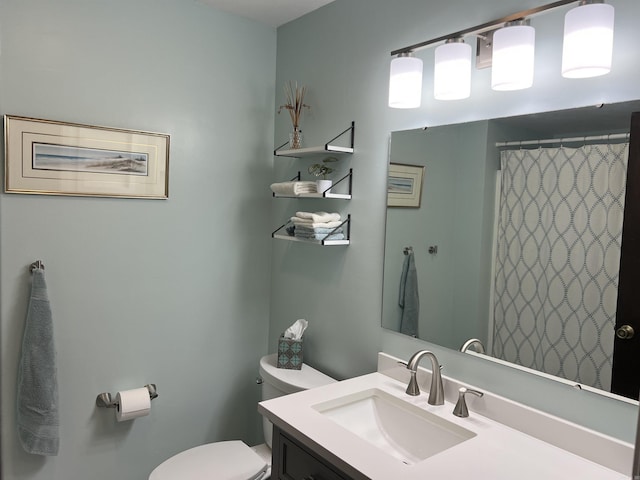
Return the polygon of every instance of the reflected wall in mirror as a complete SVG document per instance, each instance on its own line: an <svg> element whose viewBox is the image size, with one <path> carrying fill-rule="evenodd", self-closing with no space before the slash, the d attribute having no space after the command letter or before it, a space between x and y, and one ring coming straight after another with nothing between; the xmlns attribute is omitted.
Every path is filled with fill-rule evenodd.
<svg viewBox="0 0 640 480"><path fill-rule="evenodd" d="M382 327L458 350L470 339L478 339L490 356L604 391L611 391L617 293L631 112L640 111L639 101L396 132L391 135L390 162L427 167L420 209L387 208ZM612 390L637 399L637 384L625 394L624 387ZM468 348L478 351L477 341Z"/></svg>

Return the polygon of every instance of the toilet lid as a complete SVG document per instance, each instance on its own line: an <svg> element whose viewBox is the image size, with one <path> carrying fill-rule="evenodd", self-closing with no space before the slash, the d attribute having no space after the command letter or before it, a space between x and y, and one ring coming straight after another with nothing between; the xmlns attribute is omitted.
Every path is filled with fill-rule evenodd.
<svg viewBox="0 0 640 480"><path fill-rule="evenodd" d="M177 454L156 467L150 475L148 480L255 480L261 477L268 467L264 460L248 446L240 441L227 441L208 444L192 448Z"/></svg>

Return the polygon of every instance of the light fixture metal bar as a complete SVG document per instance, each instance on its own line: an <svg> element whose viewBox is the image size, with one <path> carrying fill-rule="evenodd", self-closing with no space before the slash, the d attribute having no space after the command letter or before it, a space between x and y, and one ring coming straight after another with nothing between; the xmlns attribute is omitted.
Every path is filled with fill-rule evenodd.
<svg viewBox="0 0 640 480"><path fill-rule="evenodd" d="M463 37L467 35L476 34L480 34L493 29L499 25L518 20L543 12L580 1L581 0L561 0L541 6L522 11L479 25L422 42L392 51L391 56L417 51L451 38Z"/></svg>

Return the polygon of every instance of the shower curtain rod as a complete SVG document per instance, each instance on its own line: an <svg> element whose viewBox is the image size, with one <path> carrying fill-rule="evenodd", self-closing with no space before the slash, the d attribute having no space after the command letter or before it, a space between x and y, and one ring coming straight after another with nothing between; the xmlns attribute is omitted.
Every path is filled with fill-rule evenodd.
<svg viewBox="0 0 640 480"><path fill-rule="evenodd" d="M495 143L495 147L525 146L564 143L587 142L598 141L625 140L629 139L629 133L623 133L619 134L599 135L591 136L573 137L549 139L516 141L500 142Z"/></svg>

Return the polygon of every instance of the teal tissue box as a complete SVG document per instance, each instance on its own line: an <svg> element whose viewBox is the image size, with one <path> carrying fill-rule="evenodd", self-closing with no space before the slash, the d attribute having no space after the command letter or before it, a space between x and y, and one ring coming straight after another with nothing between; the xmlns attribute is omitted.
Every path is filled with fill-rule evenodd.
<svg viewBox="0 0 640 480"><path fill-rule="evenodd" d="M277 368L301 370L303 361L303 340L296 340L285 338L281 336L278 342L278 347Z"/></svg>

